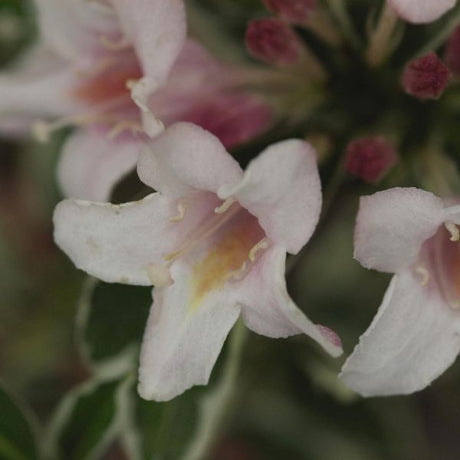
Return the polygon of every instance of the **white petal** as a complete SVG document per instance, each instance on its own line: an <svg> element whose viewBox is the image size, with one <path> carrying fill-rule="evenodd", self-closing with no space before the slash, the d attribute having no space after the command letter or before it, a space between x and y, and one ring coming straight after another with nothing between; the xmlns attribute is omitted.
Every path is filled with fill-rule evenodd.
<svg viewBox="0 0 460 460"><path fill-rule="evenodd" d="M107 201L115 184L125 175L134 169L143 143L139 138L125 134L120 135L113 139L109 139L107 131L100 129L85 128L70 136L65 144L58 165L58 180L65 196L94 201Z"/></svg>
<svg viewBox="0 0 460 460"><path fill-rule="evenodd" d="M256 264L247 275L239 284L237 298L242 305L242 316L248 328L260 334L272 337L286 337L291 335L303 333L311 337L333 356L339 356L342 352L340 341L333 333L322 326L312 323L294 303L287 292L284 276L286 251L281 247L275 246L262 253Z"/></svg>
<svg viewBox="0 0 460 460"><path fill-rule="evenodd" d="M163 256L180 247L189 233L211 212L215 206L215 201L208 202L205 197L196 200L190 204L182 221L176 223L170 219L178 213L178 201L156 194L152 194L140 201L121 205L112 205L108 203L96 203L74 200L65 200L57 205L54 215L54 237L57 244L70 258L77 267L96 277L108 282L142 285L149 285L153 284L149 276L149 264L164 264Z"/></svg>
<svg viewBox="0 0 460 460"><path fill-rule="evenodd" d="M409 22L416 23L426 23L434 21L444 14L456 4L456 0L387 0L395 11L404 19Z"/></svg>
<svg viewBox="0 0 460 460"><path fill-rule="evenodd" d="M183 196L193 190L202 190L216 192L222 184L232 183L241 179L243 173L237 162L226 151L220 142L215 136L199 127L190 123L177 123L167 128L164 133L155 138L141 154L138 163L138 173L141 180L156 190L163 192L169 195Z"/></svg>
<svg viewBox="0 0 460 460"><path fill-rule="evenodd" d="M366 267L388 272L395 272L412 264L415 260L424 241L433 235L444 219L443 204L441 200L431 193L415 188L394 188L365 197L361 197L355 232L355 243L354 256L360 263Z"/></svg>
<svg viewBox="0 0 460 460"><path fill-rule="evenodd" d="M233 195L240 203L259 219L260 224L271 239L286 248L288 252L296 253L304 246L311 236L318 222L321 206L321 186L317 166L315 152L308 143L299 140L292 139L273 144L261 153L256 159L251 162L246 171L243 180L237 185L222 187L219 191L219 197L224 199Z"/></svg>
<svg viewBox="0 0 460 460"><path fill-rule="evenodd" d="M183 0L110 0L118 14L125 35L134 46L145 75L160 82L164 82L185 41L186 25L184 4Z"/></svg>
<svg viewBox="0 0 460 460"><path fill-rule="evenodd" d="M190 306L190 270L183 264L178 263L173 265L172 271L174 284L166 288L154 289L154 301L146 329L141 351L138 392L142 397L149 400L164 401L172 399L194 385L203 385L208 383L210 374L228 333L239 316L239 308L225 291L215 291L207 295L197 309Z"/></svg>
<svg viewBox="0 0 460 460"><path fill-rule="evenodd" d="M90 1L74 0L35 0L40 33L47 44L64 58L74 61L91 59L96 53L101 44L101 37L113 35L119 27L116 15L109 9Z"/></svg>
<svg viewBox="0 0 460 460"><path fill-rule="evenodd" d="M453 363L460 349L460 320L458 313L449 309L437 291L423 286L408 270L394 276L376 316L342 369L341 378L348 386L364 396L407 394L423 389L435 379Z"/></svg>

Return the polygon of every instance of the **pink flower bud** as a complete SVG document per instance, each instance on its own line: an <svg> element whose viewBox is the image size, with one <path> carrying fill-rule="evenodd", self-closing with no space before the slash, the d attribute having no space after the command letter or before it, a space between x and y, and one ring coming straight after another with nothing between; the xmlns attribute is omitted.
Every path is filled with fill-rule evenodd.
<svg viewBox="0 0 460 460"><path fill-rule="evenodd" d="M282 65L291 65L296 63L299 59L301 51L301 44L299 39L290 26L280 19L270 18L271 19L255 20L250 22L246 32L246 45L250 53L254 56L267 62Z"/></svg>
<svg viewBox="0 0 460 460"><path fill-rule="evenodd" d="M460 76L460 26L457 26L454 30L449 39L447 43L445 54L445 62L447 66L455 76Z"/></svg>
<svg viewBox="0 0 460 460"><path fill-rule="evenodd" d="M432 52L408 62L404 70L402 78L402 82L405 92L420 99L436 99L440 97L446 87L451 74L449 70L437 56L435 53Z"/></svg>
<svg viewBox="0 0 460 460"><path fill-rule="evenodd" d="M267 9L288 21L295 24L307 23L310 14L316 6L316 0L262 0Z"/></svg>
<svg viewBox="0 0 460 460"><path fill-rule="evenodd" d="M345 168L349 173L359 177L364 181L368 183L376 183L383 178L386 173L394 166L397 161L397 155L391 144L382 136L377 136L373 137L365 137L352 140L347 146L345 164Z"/></svg>

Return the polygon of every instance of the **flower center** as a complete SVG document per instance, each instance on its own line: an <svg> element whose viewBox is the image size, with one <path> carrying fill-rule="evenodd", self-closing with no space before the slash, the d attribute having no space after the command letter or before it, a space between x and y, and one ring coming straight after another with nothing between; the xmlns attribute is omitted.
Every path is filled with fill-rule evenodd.
<svg viewBox="0 0 460 460"><path fill-rule="evenodd" d="M449 222L439 228L436 234L426 242L422 250L422 262L418 264L414 267L415 272L418 276L422 285L430 286L434 283L450 308L456 310L460 310L460 254L459 231L455 224Z"/></svg>

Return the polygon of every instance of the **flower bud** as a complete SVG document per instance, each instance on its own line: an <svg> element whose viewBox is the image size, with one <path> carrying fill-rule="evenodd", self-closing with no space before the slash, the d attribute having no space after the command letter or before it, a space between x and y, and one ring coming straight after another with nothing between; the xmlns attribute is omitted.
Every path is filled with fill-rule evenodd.
<svg viewBox="0 0 460 460"><path fill-rule="evenodd" d="M460 26L457 26L454 30L449 39L447 43L445 54L445 62L447 66L455 76L460 76Z"/></svg>
<svg viewBox="0 0 460 460"><path fill-rule="evenodd" d="M446 87L451 74L449 70L437 56L435 53L432 52L410 61L406 66L403 73L402 80L403 87L405 92L420 99L438 99L441 95Z"/></svg>
<svg viewBox="0 0 460 460"><path fill-rule="evenodd" d="M307 22L310 14L316 7L316 0L262 0L262 1L268 10L276 14L289 22L296 24L303 24Z"/></svg>
<svg viewBox="0 0 460 460"><path fill-rule="evenodd" d="M359 177L364 181L368 183L376 183L381 180L390 169L394 166L397 161L397 155L391 144L382 136L377 136L373 137L365 137L352 140L348 145L346 150L345 169L351 174Z"/></svg>
<svg viewBox="0 0 460 460"><path fill-rule="evenodd" d="M284 65L293 65L299 60L301 52L301 44L299 39L289 25L280 19L270 18L271 19L255 20L250 22L246 32L246 45L249 51L252 55L269 63Z"/></svg>

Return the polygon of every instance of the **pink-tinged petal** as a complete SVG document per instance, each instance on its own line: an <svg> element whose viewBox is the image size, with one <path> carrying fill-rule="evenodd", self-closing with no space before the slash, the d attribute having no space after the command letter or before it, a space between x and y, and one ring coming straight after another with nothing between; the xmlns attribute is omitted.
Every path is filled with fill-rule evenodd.
<svg viewBox="0 0 460 460"><path fill-rule="evenodd" d="M391 6L397 13L402 18L409 22L416 23L426 23L434 21L444 14L453 7L455 6L457 0L387 0Z"/></svg>
<svg viewBox="0 0 460 460"><path fill-rule="evenodd" d="M187 112L182 116L182 120L191 122L200 126L218 137L219 139L226 148L231 148L248 141L267 130L272 120L272 111L268 105L258 98L250 94L238 93L223 93L216 95L208 100L202 100L195 105Z"/></svg>
<svg viewBox="0 0 460 460"><path fill-rule="evenodd" d="M179 123L172 125L150 143L141 154L138 163L138 173L141 180L154 189L172 196L183 196L194 190L212 191L216 192L221 185L233 183L241 179L242 171L238 164L226 151L220 142L215 136L199 127L189 123Z"/></svg>
<svg viewBox="0 0 460 460"><path fill-rule="evenodd" d="M311 236L318 221L321 207L321 187L314 150L308 143L293 139L276 143L266 149L248 166L243 179L239 184L231 186L224 186L219 189L219 197L223 199L233 196L246 208L258 218L267 235L276 243L284 247L287 251L295 254L304 246Z"/></svg>
<svg viewBox="0 0 460 460"><path fill-rule="evenodd" d="M78 200L66 200L58 204L54 214L54 238L56 243L69 257L77 267L96 277L107 282L117 282L126 284L145 285L152 285L151 264L157 267L165 263L164 256L180 248L190 232L216 207L216 200L207 198L205 194L190 203L183 219L179 222L175 221L180 205L178 201L160 194L152 194L140 201L119 205L114 205L107 203L94 203Z"/></svg>
<svg viewBox="0 0 460 460"><path fill-rule="evenodd" d="M102 37L112 37L119 27L117 19L110 8L93 1L69 0L35 0L40 33L46 43L61 56L72 61L91 59L101 44Z"/></svg>
<svg viewBox="0 0 460 460"><path fill-rule="evenodd" d="M109 139L107 130L93 128L82 129L70 136L63 149L58 165L57 173L60 186L65 196L92 201L107 201L115 184L124 176L135 168L140 151L143 145L143 141L133 135L123 133L113 139Z"/></svg>
<svg viewBox="0 0 460 460"><path fill-rule="evenodd" d="M194 385L204 385L208 383L210 374L228 333L238 318L240 310L231 298L222 292L211 293L201 302L199 308L191 308L189 290L190 273L184 264L175 264L172 268L173 284L166 288L154 289L154 301L145 332L141 351L138 392L144 399L160 401L170 400Z"/></svg>
<svg viewBox="0 0 460 460"><path fill-rule="evenodd" d="M435 379L453 363L460 349L460 320L457 312L449 309L436 289L428 289L407 269L394 277L387 291L377 314L369 328L360 339L359 343L345 364L340 377L348 386L364 396L407 394L423 389Z"/></svg>
<svg viewBox="0 0 460 460"><path fill-rule="evenodd" d="M117 13L124 33L129 42L133 44L145 75L161 83L165 81L185 41L186 27L185 11L183 0L110 0Z"/></svg>
<svg viewBox="0 0 460 460"><path fill-rule="evenodd" d="M442 200L431 193L415 188L394 188L361 198L355 233L355 242L354 257L365 267L387 272L396 272L412 264L415 260L424 241L435 234L437 229L444 219L443 205Z"/></svg>
<svg viewBox="0 0 460 460"><path fill-rule="evenodd" d="M277 338L303 333L309 336L317 342L329 353L333 356L339 356L342 352L340 341L336 334L329 329L317 324L312 323L294 303L287 292L284 275L285 269L285 261L286 251L281 247L275 246L262 253L256 263L246 277L239 283L236 296L242 307L242 316L248 328L257 333L267 336Z"/></svg>
<svg viewBox="0 0 460 460"><path fill-rule="evenodd" d="M12 117L18 120L23 117L27 122L37 117L53 117L65 115L81 109L81 105L72 97L72 91L78 80L76 73L59 58L44 51L41 47L29 51L13 69L0 73L0 116L8 119Z"/></svg>

